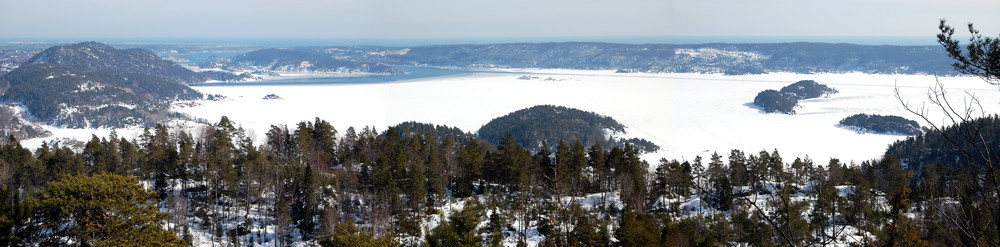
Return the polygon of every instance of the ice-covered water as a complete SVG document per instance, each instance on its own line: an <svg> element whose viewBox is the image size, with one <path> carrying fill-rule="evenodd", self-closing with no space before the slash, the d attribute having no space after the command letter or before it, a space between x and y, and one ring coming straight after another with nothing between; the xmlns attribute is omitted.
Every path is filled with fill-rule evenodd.
<svg viewBox="0 0 1000 247"><path fill-rule="evenodd" d="M858 113L896 115L920 121L916 116L905 111L893 94L897 84L904 99L918 106L925 101L927 88L935 83L935 77L920 75L877 75L857 73L837 74L803 74L779 73L760 75L730 76L710 74L619 74L608 71L512 69L499 73L474 73L377 83L309 85L200 86L195 89L207 94L223 94L229 101L200 101L201 106L174 108L179 112L216 122L223 114L252 132L259 142L271 124L292 125L318 117L330 122L342 133L348 127L374 126L379 131L404 121L416 121L452 126L473 132L492 119L520 109L542 104L562 105L610 116L627 126L628 135L647 139L661 146L663 151L645 156L652 164L661 157L687 160L717 152L724 155L732 149L741 149L748 153L777 149L787 159L809 155L817 164L825 164L830 157L858 162L879 157L890 143L906 137L895 135L863 134L836 126L842 118ZM762 113L750 103L759 91L778 88L807 78L830 86L840 91L828 97L801 101L795 115ZM955 102L961 101L965 90L978 96L989 114L999 112L1000 90L974 77L941 77L940 81L948 87ZM282 99L261 99L267 94L275 94ZM540 78L531 80L517 79L524 75Z"/></svg>

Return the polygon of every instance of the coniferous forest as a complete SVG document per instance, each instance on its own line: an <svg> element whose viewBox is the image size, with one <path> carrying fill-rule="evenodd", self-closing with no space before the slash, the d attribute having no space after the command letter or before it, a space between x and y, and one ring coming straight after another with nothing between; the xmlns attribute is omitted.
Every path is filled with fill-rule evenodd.
<svg viewBox="0 0 1000 247"><path fill-rule="evenodd" d="M155 126L133 141L113 135L91 139L81 153L56 145L27 150L11 137L0 147L5 201L1 225L6 245L118 245L122 243L153 243L175 246L192 244L196 232L208 233L214 242L234 246L265 244L281 245L304 241L325 246L340 246L344 244L458 246L503 244L511 238L522 244L541 235L545 246L622 246L725 245L734 243L793 246L850 243L862 245L968 245L996 243L998 236L989 230L972 236L956 230L956 223L978 223L982 229L993 229L990 221L956 221L953 217L989 217L989 202L997 196L986 192L992 181L976 179L976 169L965 166L924 166L918 178L892 156L856 164L833 160L816 163L807 157L783 158L777 150L754 152L739 150L684 161L663 160L651 165L639 159L639 150L631 145L604 147L598 144L556 142L554 153L542 148L534 154L507 135L496 147L471 135L464 140L440 139L430 134L405 135L393 127L381 133L367 127L338 133L326 120L318 119L289 128L274 126L267 134L266 143L254 143L237 124L226 118L196 134ZM432 228L422 222L434 217L440 223ZM980 205L960 208L954 204Z"/></svg>

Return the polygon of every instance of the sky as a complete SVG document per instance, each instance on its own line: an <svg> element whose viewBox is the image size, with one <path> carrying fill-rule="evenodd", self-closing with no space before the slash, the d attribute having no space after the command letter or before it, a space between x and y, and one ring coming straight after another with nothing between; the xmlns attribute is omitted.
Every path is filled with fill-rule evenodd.
<svg viewBox="0 0 1000 247"><path fill-rule="evenodd" d="M1000 30L1000 1L990 0L640 0L272 0L0 0L0 39L95 38L145 39L152 38L210 38L349 39L454 39L518 41L604 41L631 38L678 43L697 40L721 42L738 37L751 41L810 41L810 36L834 40L838 37L925 37L933 45L939 19L945 18L954 26L964 27L970 21L987 35L996 36Z"/></svg>

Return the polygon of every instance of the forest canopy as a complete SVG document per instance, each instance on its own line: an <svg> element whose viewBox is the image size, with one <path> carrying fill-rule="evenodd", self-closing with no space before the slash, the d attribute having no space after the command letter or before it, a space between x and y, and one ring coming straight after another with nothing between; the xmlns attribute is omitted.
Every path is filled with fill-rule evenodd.
<svg viewBox="0 0 1000 247"><path fill-rule="evenodd" d="M653 143L643 139L633 138L627 139L613 138L614 134L625 134L625 126L610 117L587 111L560 106L546 105L540 105L516 111L501 117L492 120L479 129L478 133L479 137L497 146L506 134L510 134L515 142L532 150L540 150L544 142L550 150L561 140L568 142L578 141L588 144L598 143L606 147L621 146L628 142L646 152L654 152L660 148Z"/></svg>

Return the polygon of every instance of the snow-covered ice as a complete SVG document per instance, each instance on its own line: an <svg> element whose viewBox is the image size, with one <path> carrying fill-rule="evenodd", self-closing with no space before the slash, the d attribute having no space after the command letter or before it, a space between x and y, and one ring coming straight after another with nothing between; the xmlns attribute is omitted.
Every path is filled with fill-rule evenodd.
<svg viewBox="0 0 1000 247"><path fill-rule="evenodd" d="M928 87L934 85L935 77L923 75L893 75L853 73L839 74L810 74L776 73L757 75L728 76L717 74L637 73L621 74L608 71L554 69L496 69L507 73L473 73L454 76L426 78L385 83L309 85L244 85L198 86L193 88L206 94L220 94L228 97L228 101L200 101L201 105L190 107L175 106L174 110L214 122L224 115L247 129L261 142L270 125L288 125L291 129L297 122L312 121L318 117L330 122L342 133L348 127L374 126L379 131L407 120L452 126L473 132L492 119L520 109L542 104L567 106L610 116L626 125L627 136L644 138L661 146L662 151L644 156L654 167L659 158L690 160L697 155L707 158L713 151L725 155L730 149L740 149L750 154L777 149L785 158L810 156L817 164L825 165L830 157L859 162L879 157L890 143L906 137L897 135L862 134L836 125L842 118L858 113L897 115L923 123L916 116L905 111L893 94L897 84L904 99L919 107L925 101ZM795 115L767 114L755 108L752 102L757 93L766 89L777 89L800 80L813 80L837 89L839 93L823 98L800 101ZM949 89L954 101L961 101L967 90L979 97L988 114L999 112L1000 90L974 77L940 77L940 81ZM109 131L65 130L50 128L57 137L64 134L87 140L92 132L105 137ZM524 75L546 78L561 78L557 81L517 80ZM267 94L277 94L282 100L263 100ZM130 133L119 130L119 135L128 138L135 130ZM28 140L37 145L41 140Z"/></svg>
<svg viewBox="0 0 1000 247"><path fill-rule="evenodd" d="M836 126L840 119L856 113L895 115L917 120L916 116L905 111L893 93L897 84L905 99L918 106L924 101L928 87L934 84L935 77L920 75L877 75L857 73L839 74L808 74L776 73L761 75L729 76L712 74L618 74L608 71L545 70L517 69L515 74L480 73L457 76L371 84L236 86L200 86L194 88L204 93L225 95L233 101L205 101L201 106L175 109L196 117L216 121L223 115L256 132L259 139L271 124L291 125L319 117L330 122L341 132L348 127L375 126L379 131L407 120L453 126L473 132L492 119L520 109L542 104L567 106L610 116L627 126L628 135L647 139L661 146L663 151L645 156L651 163L659 158L693 159L695 155L708 156L713 152L726 153L732 149L741 149L749 153L777 149L784 157L809 156L819 164L825 164L830 157L859 162L879 157L890 143L906 137L895 135L862 134ZM801 101L796 115L766 114L753 107L752 102L757 93L766 89L776 89L807 78L841 91L828 97ZM979 96L988 112L995 114L1000 91L975 77L940 77L940 81L953 91L954 100L961 100L965 89ZM543 78L553 76L567 79L559 81L517 80L523 73ZM261 100L267 94L278 94L284 100Z"/></svg>

